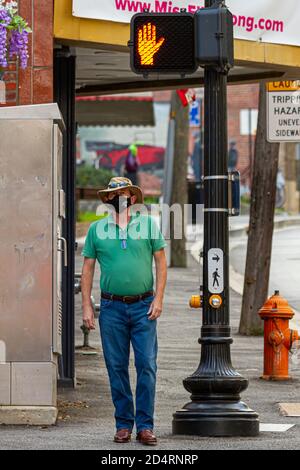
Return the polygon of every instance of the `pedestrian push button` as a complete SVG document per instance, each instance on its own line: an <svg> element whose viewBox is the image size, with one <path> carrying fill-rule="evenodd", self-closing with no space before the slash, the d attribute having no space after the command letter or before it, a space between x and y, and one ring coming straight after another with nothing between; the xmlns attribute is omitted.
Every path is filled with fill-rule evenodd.
<svg viewBox="0 0 300 470"><path fill-rule="evenodd" d="M191 308L202 308L202 304L203 304L202 300L202 296L200 295L193 295L190 299L189 304Z"/></svg>

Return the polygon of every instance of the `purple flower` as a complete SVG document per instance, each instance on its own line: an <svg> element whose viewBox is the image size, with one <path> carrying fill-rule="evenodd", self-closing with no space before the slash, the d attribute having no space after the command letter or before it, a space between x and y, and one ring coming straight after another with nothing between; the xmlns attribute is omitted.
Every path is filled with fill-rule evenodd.
<svg viewBox="0 0 300 470"><path fill-rule="evenodd" d="M5 9L1 9L3 10L0 10L0 19L1 23L5 25L9 25L10 24L12 19L11 17Z"/></svg>
<svg viewBox="0 0 300 470"><path fill-rule="evenodd" d="M20 61L20 65L22 69L26 68L27 67L28 59L28 33L25 31L19 32L21 31L14 30L11 34L9 49L9 54L10 58L13 58L13 56L19 57Z"/></svg>
<svg viewBox="0 0 300 470"><path fill-rule="evenodd" d="M2 24L0 24L0 66L5 67L7 67L7 31L6 27Z"/></svg>
<svg viewBox="0 0 300 470"><path fill-rule="evenodd" d="M11 22L11 17L5 9L1 9L3 10L0 10L0 66L5 67L7 67L7 28L6 28Z"/></svg>
<svg viewBox="0 0 300 470"><path fill-rule="evenodd" d="M21 26L13 23L13 19L11 11L0 5L0 67L7 67L7 56L9 50L9 58L11 59L14 57L19 58L20 62L20 67L23 69L27 67L28 61L28 32L24 30ZM10 29L9 36L8 40L8 32L7 27L12 23L13 26L19 29Z"/></svg>

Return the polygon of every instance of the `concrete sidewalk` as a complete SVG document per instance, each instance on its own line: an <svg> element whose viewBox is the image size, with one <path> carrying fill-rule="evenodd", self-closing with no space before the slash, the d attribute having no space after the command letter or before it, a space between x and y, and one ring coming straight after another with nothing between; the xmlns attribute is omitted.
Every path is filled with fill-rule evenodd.
<svg viewBox="0 0 300 470"><path fill-rule="evenodd" d="M279 415L278 402L300 402L299 370L293 371L294 380L287 383L272 383L261 381L263 341L261 337L242 337L237 335L241 298L233 292L231 296L231 313L234 342L232 348L233 365L250 380L249 387L242 396L249 406L258 412L262 423L280 423L297 424L285 433L263 432L257 438L207 438L172 436L171 431L172 414L189 400L189 395L182 386L182 380L189 374L195 371L199 363L200 347L197 342L201 325L201 314L199 310L191 310L187 304L192 294L197 293L199 273L199 266L189 254L189 264L188 269L170 268L164 306L164 312L159 321L159 366L156 403L156 432L159 439L159 446L145 450L192 449L300 449L300 418L288 418ZM108 380L99 340L99 330L91 333L91 345L96 348L96 355L84 355L76 352L76 365L78 385L75 390L59 390L60 416L57 426L49 428L12 427L8 426L0 427L0 449L116 449L120 451L128 449L146 449L134 441L124 445L114 444L112 440L114 431L113 408L111 402ZM81 297L76 295L76 345L82 344L81 323ZM94 285L94 297L99 300L99 272L97 267ZM77 271L81 270L82 258L78 255L76 259ZM133 386L135 375L131 356L131 375Z"/></svg>

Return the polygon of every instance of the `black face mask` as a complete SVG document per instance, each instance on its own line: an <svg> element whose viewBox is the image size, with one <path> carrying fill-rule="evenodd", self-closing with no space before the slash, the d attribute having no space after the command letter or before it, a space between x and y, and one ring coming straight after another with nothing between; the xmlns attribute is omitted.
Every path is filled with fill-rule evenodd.
<svg viewBox="0 0 300 470"><path fill-rule="evenodd" d="M121 213L122 212L131 205L131 199L130 197L126 197L117 195L112 199L107 202L112 205L117 213Z"/></svg>

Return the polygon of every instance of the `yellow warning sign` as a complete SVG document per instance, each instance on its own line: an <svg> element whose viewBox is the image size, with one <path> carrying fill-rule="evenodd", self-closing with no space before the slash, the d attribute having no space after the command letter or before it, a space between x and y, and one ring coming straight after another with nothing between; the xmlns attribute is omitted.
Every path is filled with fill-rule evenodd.
<svg viewBox="0 0 300 470"><path fill-rule="evenodd" d="M296 91L300 90L300 80L288 80L286 81L282 81L270 82L266 84L267 86L267 91L270 92L294 91Z"/></svg>

